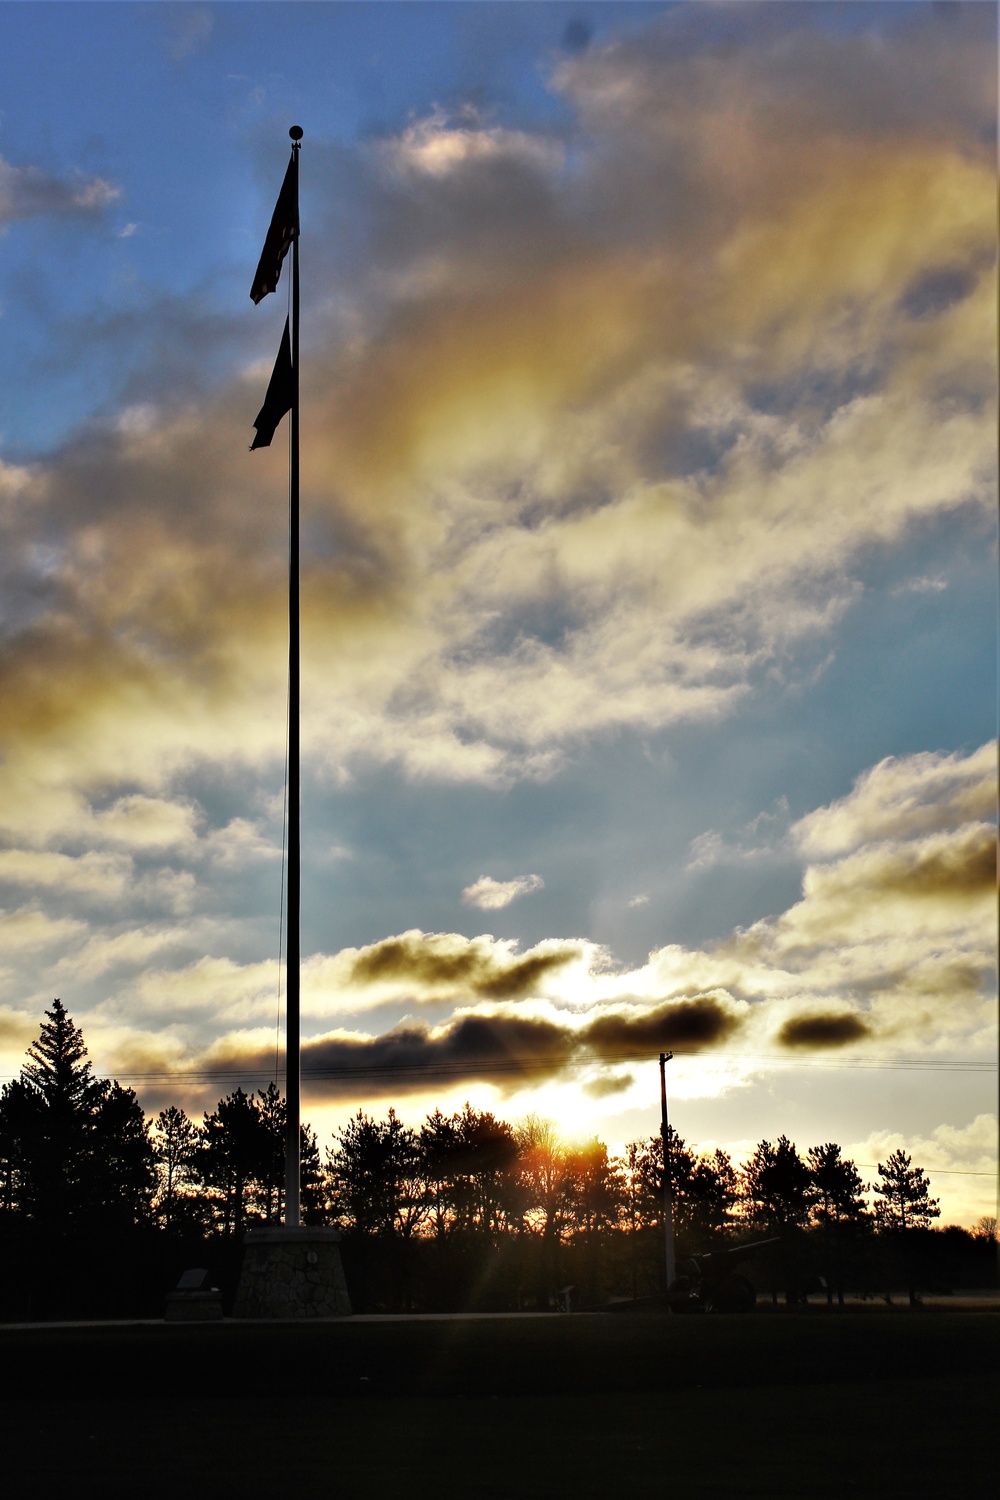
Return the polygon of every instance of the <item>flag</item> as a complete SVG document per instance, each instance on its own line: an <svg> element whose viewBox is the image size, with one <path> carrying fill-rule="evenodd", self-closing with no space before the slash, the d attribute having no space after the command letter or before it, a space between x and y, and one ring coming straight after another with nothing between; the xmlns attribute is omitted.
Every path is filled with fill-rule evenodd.
<svg viewBox="0 0 1000 1500"><path fill-rule="evenodd" d="M292 408L292 392L293 386L289 322L286 318L283 334L262 407L253 423L257 433L249 451L270 445L275 431L282 418Z"/></svg>
<svg viewBox="0 0 1000 1500"><path fill-rule="evenodd" d="M255 305L277 288L282 262L297 232L297 217L295 163L294 154L288 165L267 233L250 292L250 296Z"/></svg>

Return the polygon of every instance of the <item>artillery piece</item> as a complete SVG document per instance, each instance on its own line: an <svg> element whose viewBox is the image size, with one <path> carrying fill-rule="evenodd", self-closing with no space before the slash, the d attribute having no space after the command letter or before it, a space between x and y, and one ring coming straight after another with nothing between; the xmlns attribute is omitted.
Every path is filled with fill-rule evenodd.
<svg viewBox="0 0 1000 1500"><path fill-rule="evenodd" d="M767 1239L701 1255L682 1258L677 1262L677 1274L667 1291L667 1297L672 1313L708 1312L741 1313L754 1311L757 1296L755 1288L745 1274L735 1268L742 1262L750 1261L756 1252L766 1246L777 1243L777 1237Z"/></svg>

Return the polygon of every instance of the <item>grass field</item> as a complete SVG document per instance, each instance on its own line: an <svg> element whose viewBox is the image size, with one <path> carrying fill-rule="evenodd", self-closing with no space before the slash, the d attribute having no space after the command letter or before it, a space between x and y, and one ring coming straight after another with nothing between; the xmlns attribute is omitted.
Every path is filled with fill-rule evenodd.
<svg viewBox="0 0 1000 1500"><path fill-rule="evenodd" d="M998 1317L991 1313L900 1312L674 1319L624 1316L277 1324L157 1325L0 1330L4 1473L13 1495L268 1495L293 1484L330 1497L520 1496L846 1496L962 1496L993 1487Z"/></svg>

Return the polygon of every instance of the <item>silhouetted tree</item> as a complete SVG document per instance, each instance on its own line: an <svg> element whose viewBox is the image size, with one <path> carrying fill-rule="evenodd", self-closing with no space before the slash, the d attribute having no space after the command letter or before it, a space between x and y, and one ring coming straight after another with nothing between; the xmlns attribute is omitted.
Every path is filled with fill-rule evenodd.
<svg viewBox="0 0 1000 1500"><path fill-rule="evenodd" d="M739 1199L739 1179L729 1155L718 1147L711 1155L704 1153L695 1162L687 1183L688 1204L687 1223L691 1250L696 1253L718 1247L732 1229L733 1211Z"/></svg>
<svg viewBox="0 0 1000 1500"><path fill-rule="evenodd" d="M0 1092L0 1206L6 1215L26 1214L31 1211L34 1180L32 1171L33 1159L41 1133L41 1122L44 1105L40 1094L18 1077L5 1084Z"/></svg>
<svg viewBox="0 0 1000 1500"><path fill-rule="evenodd" d="M32 1216L67 1228L82 1219L92 1193L93 1130L101 1089L93 1074L82 1032L75 1026L57 997L46 1014L37 1041L27 1050L27 1061L21 1068L21 1082L32 1092L39 1107L35 1131L26 1164L25 1207Z"/></svg>
<svg viewBox="0 0 1000 1500"><path fill-rule="evenodd" d="M94 1079L84 1039L58 998L46 1013L37 1041L29 1048L17 1087L7 1091L6 1108L16 1160L10 1159L9 1189L17 1192L20 1210L59 1236L89 1226L132 1225L149 1218L155 1179L153 1151L145 1118L135 1093L115 1081Z"/></svg>
<svg viewBox="0 0 1000 1500"><path fill-rule="evenodd" d="M978 1219L973 1231L974 1238L981 1243L994 1247L997 1242L997 1219L995 1215L984 1215Z"/></svg>
<svg viewBox="0 0 1000 1500"><path fill-rule="evenodd" d="M260 1109L254 1100L239 1087L234 1093L220 1100L215 1111L205 1114L194 1164L196 1175L205 1186L221 1229L238 1237L242 1233L252 1190L265 1180L272 1169L273 1135L261 1117Z"/></svg>
<svg viewBox="0 0 1000 1500"><path fill-rule="evenodd" d="M164 1227L169 1229L178 1216L187 1220L191 1195L188 1191L194 1183L194 1168L199 1137L197 1127L182 1108L172 1105L159 1112L153 1127L152 1139L159 1181L159 1191L156 1202L156 1212Z"/></svg>
<svg viewBox="0 0 1000 1500"><path fill-rule="evenodd" d="M89 1199L102 1218L112 1217L123 1225L148 1222L151 1218L156 1179L154 1149L150 1137L150 1128L135 1092L113 1080L100 1084L92 1131L92 1161Z"/></svg>
<svg viewBox="0 0 1000 1500"><path fill-rule="evenodd" d="M940 1215L939 1202L929 1196L929 1182L923 1169L913 1167L911 1157L899 1148L890 1155L886 1163L878 1163L880 1181L874 1185L876 1200L874 1210L876 1222L881 1233L894 1243L899 1253L902 1269L905 1275L910 1306L916 1306L919 1301L917 1283L917 1255L913 1232L928 1228L932 1220Z"/></svg>
<svg viewBox="0 0 1000 1500"><path fill-rule="evenodd" d="M421 1150L415 1133L390 1109L387 1121L377 1122L361 1111L338 1133L337 1142L326 1156L331 1208L336 1219L345 1227L366 1235L411 1237L426 1214L426 1194L421 1172Z"/></svg>
<svg viewBox="0 0 1000 1500"><path fill-rule="evenodd" d="M419 1135L432 1197L431 1211L436 1233L500 1233L506 1228L513 1203L518 1147L513 1128L488 1112L478 1112L467 1102L462 1111L446 1119L439 1111L428 1117Z"/></svg>
<svg viewBox="0 0 1000 1500"><path fill-rule="evenodd" d="M285 1174L287 1106L272 1080L265 1090L258 1090L255 1104L262 1129L263 1138L260 1169L252 1190L253 1207L266 1224L280 1222L283 1210ZM303 1174L300 1169L300 1198Z"/></svg>
<svg viewBox="0 0 1000 1500"><path fill-rule="evenodd" d="M512 1200L512 1215L521 1231L539 1235L546 1244L556 1244L571 1216L571 1184L565 1149L552 1122L532 1113L515 1128L514 1135L517 1149L515 1182Z"/></svg>
<svg viewBox="0 0 1000 1500"><path fill-rule="evenodd" d="M772 1268L772 1302L778 1302L778 1277L784 1280L786 1295L790 1302L798 1301L803 1245L802 1235L809 1216L812 1193L812 1183L809 1169L799 1156L793 1143L783 1134L776 1143L761 1141L740 1174L743 1210L750 1224L768 1237L777 1237L781 1244L767 1256Z"/></svg>
<svg viewBox="0 0 1000 1500"><path fill-rule="evenodd" d="M568 1217L571 1243L575 1251L582 1252L582 1301L592 1304L600 1299L604 1282L602 1248L609 1247L610 1233L619 1224L624 1193L624 1185L619 1164L609 1158L605 1144L596 1138L566 1151L565 1158L569 1212Z"/></svg>
<svg viewBox="0 0 1000 1500"><path fill-rule="evenodd" d="M849 1243L867 1223L868 1215L864 1195L867 1189L854 1163L842 1157L840 1146L833 1142L809 1148L807 1160L814 1191L812 1216L821 1233L826 1254L827 1300L831 1304L835 1288L839 1305L844 1305L844 1260Z"/></svg>
<svg viewBox="0 0 1000 1500"><path fill-rule="evenodd" d="M939 1201L929 1197L929 1181L923 1168L913 1168L911 1157L900 1149L890 1155L886 1163L878 1163L878 1170L881 1181L874 1185L877 1200L875 1206L876 1221L881 1229L905 1231L929 1226L932 1219L940 1217Z"/></svg>

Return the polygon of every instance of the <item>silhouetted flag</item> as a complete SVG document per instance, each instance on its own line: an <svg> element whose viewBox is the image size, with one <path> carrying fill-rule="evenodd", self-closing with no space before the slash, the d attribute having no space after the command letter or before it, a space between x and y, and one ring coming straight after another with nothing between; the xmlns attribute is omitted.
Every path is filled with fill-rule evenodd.
<svg viewBox="0 0 1000 1500"><path fill-rule="evenodd" d="M283 334L262 407L253 423L257 433L249 451L270 445L275 431L283 416L292 408L292 370L289 328L289 322L286 318Z"/></svg>
<svg viewBox="0 0 1000 1500"><path fill-rule="evenodd" d="M266 295L275 291L279 281L282 263L296 233L294 157L289 163L275 207L250 292L251 299L256 306Z"/></svg>

